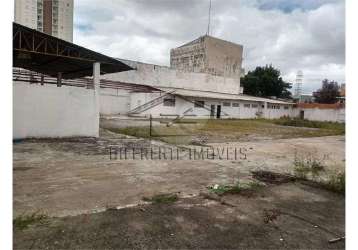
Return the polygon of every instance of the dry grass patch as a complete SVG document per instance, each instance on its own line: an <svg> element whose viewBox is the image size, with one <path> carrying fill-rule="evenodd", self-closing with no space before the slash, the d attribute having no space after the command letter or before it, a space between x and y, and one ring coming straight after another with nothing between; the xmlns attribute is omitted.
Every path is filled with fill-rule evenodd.
<svg viewBox="0 0 358 250"><path fill-rule="evenodd" d="M173 144L195 144L201 138L206 138L205 143L239 141L248 141L256 138L277 139L282 139L306 137L313 137L337 135L344 134L344 125L332 123L314 123L315 127L310 123L306 126L306 122L298 126L292 126L285 123L286 119L269 120L263 119L233 119L211 120L189 119L184 122L181 121L169 127L164 125L158 126L154 126L152 130L152 138ZM149 126L146 127L108 128L114 132L144 138L150 138Z"/></svg>

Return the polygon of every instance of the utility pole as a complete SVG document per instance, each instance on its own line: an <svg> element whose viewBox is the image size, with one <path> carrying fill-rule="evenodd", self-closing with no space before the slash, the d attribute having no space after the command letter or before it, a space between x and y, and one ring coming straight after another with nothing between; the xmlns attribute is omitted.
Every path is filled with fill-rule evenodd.
<svg viewBox="0 0 358 250"><path fill-rule="evenodd" d="M207 35L210 35L210 30L211 16L211 8L212 0L210 0L209 8L208 23L207 31Z"/></svg>

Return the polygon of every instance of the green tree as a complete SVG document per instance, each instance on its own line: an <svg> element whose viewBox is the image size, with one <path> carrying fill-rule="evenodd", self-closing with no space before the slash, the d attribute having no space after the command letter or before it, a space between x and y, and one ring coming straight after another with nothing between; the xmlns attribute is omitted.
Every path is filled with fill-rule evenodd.
<svg viewBox="0 0 358 250"><path fill-rule="evenodd" d="M276 69L271 65L267 65L264 67L257 66L255 70L249 71L247 75L241 79L241 84L244 89L244 94L256 96L261 97L269 97L274 96L278 98L292 98L292 93L288 90L292 88L292 84L287 82L283 81L280 71Z"/></svg>
<svg viewBox="0 0 358 250"><path fill-rule="evenodd" d="M322 86L320 89L313 93L313 94L315 98L316 102L321 103L329 103L327 104L336 103L337 101L337 96L338 98L340 94L339 91L339 87L337 82L333 81L329 81L328 79L324 79L322 82Z"/></svg>

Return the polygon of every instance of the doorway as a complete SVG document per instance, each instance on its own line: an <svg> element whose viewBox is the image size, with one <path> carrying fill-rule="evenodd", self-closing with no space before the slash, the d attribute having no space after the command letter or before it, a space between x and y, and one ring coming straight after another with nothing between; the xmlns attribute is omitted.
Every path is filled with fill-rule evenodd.
<svg viewBox="0 0 358 250"><path fill-rule="evenodd" d="M210 117L213 118L215 117L215 105L211 105L210 113Z"/></svg>
<svg viewBox="0 0 358 250"><path fill-rule="evenodd" d="M217 109L216 118L219 119L221 118L221 105L217 105Z"/></svg>
<svg viewBox="0 0 358 250"><path fill-rule="evenodd" d="M300 110L300 116L299 114L300 119L304 119L304 110Z"/></svg>

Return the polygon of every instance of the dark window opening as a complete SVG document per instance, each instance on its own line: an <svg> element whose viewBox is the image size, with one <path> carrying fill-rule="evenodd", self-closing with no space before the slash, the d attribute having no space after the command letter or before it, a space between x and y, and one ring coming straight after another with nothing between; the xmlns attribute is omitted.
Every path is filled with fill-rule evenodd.
<svg viewBox="0 0 358 250"><path fill-rule="evenodd" d="M205 102L203 101L195 101L194 103L194 107L203 108L205 104Z"/></svg>
<svg viewBox="0 0 358 250"><path fill-rule="evenodd" d="M175 105L175 99L173 98L165 98L163 102L163 106L174 107Z"/></svg>
<svg viewBox="0 0 358 250"><path fill-rule="evenodd" d="M229 102L223 102L223 106L228 107L232 106L231 105L231 103Z"/></svg>
<svg viewBox="0 0 358 250"><path fill-rule="evenodd" d="M240 106L239 103L234 103L233 102L232 107L239 107Z"/></svg>

